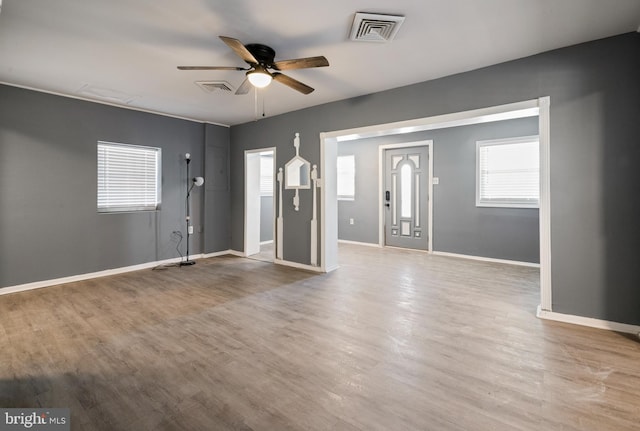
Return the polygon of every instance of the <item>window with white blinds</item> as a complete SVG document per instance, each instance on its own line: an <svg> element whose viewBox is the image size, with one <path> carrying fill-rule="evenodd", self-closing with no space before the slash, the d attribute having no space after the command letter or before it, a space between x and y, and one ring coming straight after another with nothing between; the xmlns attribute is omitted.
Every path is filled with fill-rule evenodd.
<svg viewBox="0 0 640 431"><path fill-rule="evenodd" d="M159 148L102 142L97 142L97 212L119 212L155 210L159 208L161 200L161 149Z"/></svg>
<svg viewBox="0 0 640 431"><path fill-rule="evenodd" d="M274 170L274 165L272 152L267 155L265 154L260 154L260 196L273 196Z"/></svg>
<svg viewBox="0 0 640 431"><path fill-rule="evenodd" d="M477 156L477 175L476 206L499 207L534 208L539 207L539 178L540 174L539 161L539 140L538 136L523 137L476 142Z"/></svg>
<svg viewBox="0 0 640 431"><path fill-rule="evenodd" d="M355 200L355 155L344 155L337 157L337 200Z"/></svg>

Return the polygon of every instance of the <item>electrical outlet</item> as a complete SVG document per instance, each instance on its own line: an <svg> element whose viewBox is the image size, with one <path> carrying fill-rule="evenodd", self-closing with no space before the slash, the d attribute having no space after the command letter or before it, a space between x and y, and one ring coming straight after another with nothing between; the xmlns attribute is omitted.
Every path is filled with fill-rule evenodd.
<svg viewBox="0 0 640 431"><path fill-rule="evenodd" d="M194 229L192 225L189 225L188 228L188 234L191 235L194 233Z"/></svg>
<svg viewBox="0 0 640 431"><path fill-rule="evenodd" d="M354 219L352 218L349 219L349 224L352 225L354 225Z"/></svg>

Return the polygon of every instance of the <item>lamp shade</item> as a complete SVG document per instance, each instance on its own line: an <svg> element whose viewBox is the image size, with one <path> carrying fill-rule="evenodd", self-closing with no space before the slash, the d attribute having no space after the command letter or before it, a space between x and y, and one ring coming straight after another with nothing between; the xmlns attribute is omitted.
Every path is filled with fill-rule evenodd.
<svg viewBox="0 0 640 431"><path fill-rule="evenodd" d="M254 86L258 88L263 88L269 85L272 80L272 76L264 69L260 67L256 67L256 69L252 71L247 72L247 77L250 83Z"/></svg>
<svg viewBox="0 0 640 431"><path fill-rule="evenodd" d="M195 176L192 180L194 185L199 187L203 185L204 183L204 178L200 176L196 177Z"/></svg>

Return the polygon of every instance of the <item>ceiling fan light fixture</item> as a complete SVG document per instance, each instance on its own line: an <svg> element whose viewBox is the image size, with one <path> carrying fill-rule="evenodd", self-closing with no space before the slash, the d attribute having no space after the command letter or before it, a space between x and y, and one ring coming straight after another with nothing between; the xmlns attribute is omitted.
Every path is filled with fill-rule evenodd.
<svg viewBox="0 0 640 431"><path fill-rule="evenodd" d="M328 60L323 56L309 57L275 61L275 51L268 46L256 43L245 45L237 39L225 36L219 36L221 40L249 65L248 68L225 66L178 66L178 70L229 70L246 71L246 77L236 91L235 95L246 95L252 87L263 88L269 85L273 80L303 94L308 95L315 89L280 72L286 70L314 68L330 66ZM197 83L208 92L218 88L229 92L231 88L227 85L214 85L215 83L204 83ZM269 72L271 68L275 72Z"/></svg>
<svg viewBox="0 0 640 431"><path fill-rule="evenodd" d="M263 88L269 85L273 79L270 73L261 67L256 67L256 69L251 71L247 72L247 77L250 83L255 87L259 88Z"/></svg>

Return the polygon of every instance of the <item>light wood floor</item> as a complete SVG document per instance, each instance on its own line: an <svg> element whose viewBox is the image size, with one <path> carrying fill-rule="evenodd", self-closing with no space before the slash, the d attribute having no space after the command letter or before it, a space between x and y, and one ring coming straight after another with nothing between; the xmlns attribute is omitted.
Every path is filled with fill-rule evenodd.
<svg viewBox="0 0 640 431"><path fill-rule="evenodd" d="M615 430L640 429L640 344L628 335L539 320L534 316L538 300L538 275L536 269L455 259L414 252L340 245L342 267L331 274L319 275L248 259L227 256L198 261L195 266L154 271L148 270L0 297L0 407L70 407L73 430Z"/></svg>
<svg viewBox="0 0 640 431"><path fill-rule="evenodd" d="M275 248L274 243L264 244L260 245L260 252L256 254L249 256L249 258L266 262L273 262L275 257Z"/></svg>

